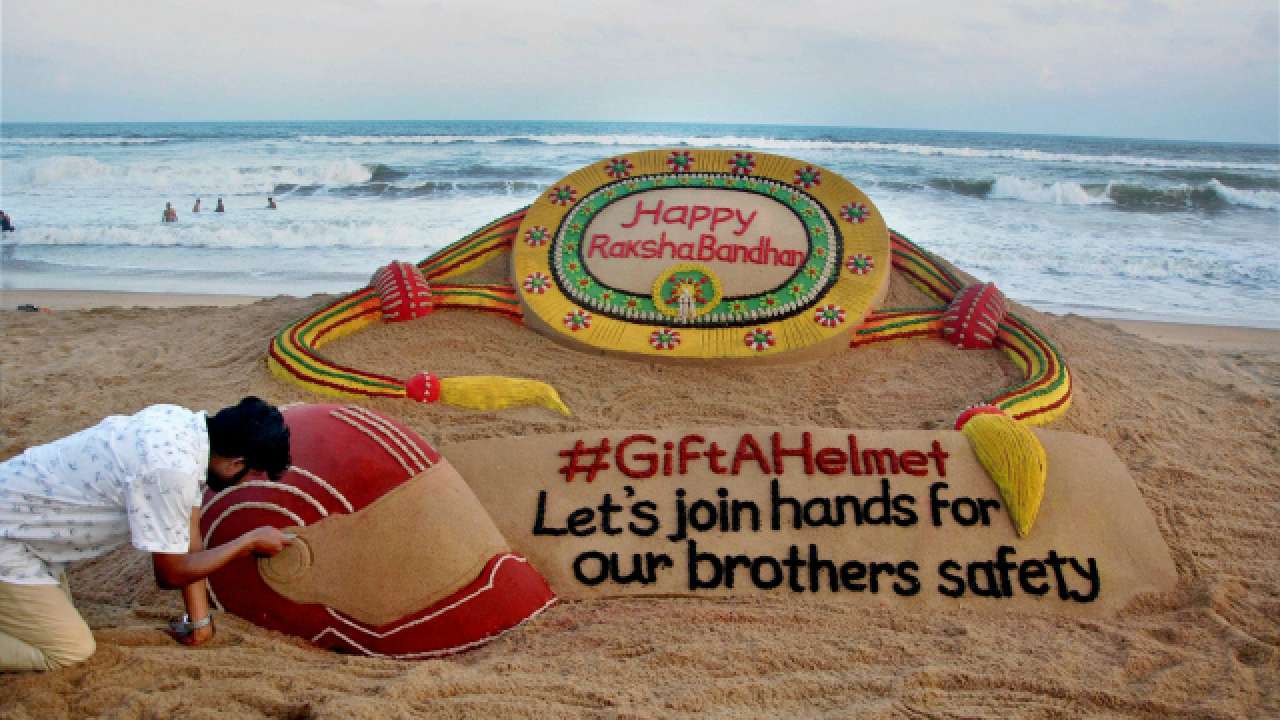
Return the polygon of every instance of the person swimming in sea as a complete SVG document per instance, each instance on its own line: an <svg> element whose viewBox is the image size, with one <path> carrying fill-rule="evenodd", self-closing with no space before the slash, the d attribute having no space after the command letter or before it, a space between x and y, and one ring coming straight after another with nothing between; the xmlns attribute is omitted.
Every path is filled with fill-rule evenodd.
<svg viewBox="0 0 1280 720"><path fill-rule="evenodd" d="M178 219L176 211L169 202L166 202L166 206L162 216L162 222L168 223L177 222Z"/></svg>
<svg viewBox="0 0 1280 720"><path fill-rule="evenodd" d="M273 197L268 197L268 202L267 209L277 209L277 205Z"/></svg>
<svg viewBox="0 0 1280 720"><path fill-rule="evenodd" d="M200 198L196 198L192 211L194 213L200 213L201 200Z"/></svg>
<svg viewBox="0 0 1280 720"><path fill-rule="evenodd" d="M15 228L9 215L2 210L0 210L0 232L14 232Z"/></svg>
<svg viewBox="0 0 1280 720"><path fill-rule="evenodd" d="M225 212L225 208L223 200L220 196L217 201L217 205L214 211L220 213Z"/></svg>

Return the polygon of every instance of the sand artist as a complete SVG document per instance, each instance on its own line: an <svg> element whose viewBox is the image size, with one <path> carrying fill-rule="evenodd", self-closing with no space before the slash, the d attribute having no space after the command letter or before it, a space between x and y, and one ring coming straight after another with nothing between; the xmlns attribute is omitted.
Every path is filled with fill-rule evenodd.
<svg viewBox="0 0 1280 720"><path fill-rule="evenodd" d="M744 151L669 149L632 153L588 166L564 178L529 207L507 215L414 265L397 261L379 270L372 283L285 327L270 343L268 364L274 374L322 393L351 398L390 397L490 410L532 403L568 413L553 387L531 380L495 377L440 377L428 371L401 379L334 363L319 352L320 345L377 322L406 322L449 307L498 314L563 339L601 349L665 359L761 359L786 353L922 337L943 338L962 349L1002 349L1024 373L1024 380L960 413L956 421L999 490L1019 536L1031 533L1043 496L1047 470L1044 449L1027 427L1048 423L1069 408L1072 376L1055 346L1031 324L1006 310L1003 294L991 283L966 284L940 260L888 227L869 198L838 174L793 158ZM880 308L891 272L900 273L938 303L930 307ZM464 284L457 279L493 261L510 257L509 283Z"/></svg>
<svg viewBox="0 0 1280 720"><path fill-rule="evenodd" d="M0 671L53 670L80 662L94 654L95 642L89 628L73 606L65 574L68 563L103 556L126 542L151 554L155 580L161 587L181 590L187 616L171 626L175 638L188 645L200 645L215 636L204 578L242 557L276 555L290 542L285 533L267 523L247 525L211 544L203 544L199 532L201 494L234 488L255 472L277 480L290 463L290 435L279 410L257 398L249 397L211 416L170 405L153 405L131 416L111 416L92 427L43 446L31 448L0 465Z"/></svg>

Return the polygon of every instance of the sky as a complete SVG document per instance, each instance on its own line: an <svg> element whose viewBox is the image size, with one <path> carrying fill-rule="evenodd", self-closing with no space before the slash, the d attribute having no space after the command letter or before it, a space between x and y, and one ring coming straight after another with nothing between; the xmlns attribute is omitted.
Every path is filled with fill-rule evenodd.
<svg viewBox="0 0 1280 720"><path fill-rule="evenodd" d="M1275 0L1059 1L659 0L549 2L365 0L278 0L259 2L4 0L0 7L0 119L7 121L434 120L555 120L762 123L1042 133L1280 143L1280 4Z"/></svg>

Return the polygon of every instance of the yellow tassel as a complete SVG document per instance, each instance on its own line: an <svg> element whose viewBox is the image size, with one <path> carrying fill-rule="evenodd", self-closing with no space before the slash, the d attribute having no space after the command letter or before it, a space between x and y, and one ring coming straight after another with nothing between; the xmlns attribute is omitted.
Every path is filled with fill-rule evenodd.
<svg viewBox="0 0 1280 720"><path fill-rule="evenodd" d="M956 424L968 439L978 459L1000 491L1012 521L1019 536L1026 537L1034 524L1043 498L1047 475L1047 459L1046 452L1036 436L1026 427L990 406L966 412Z"/></svg>
<svg viewBox="0 0 1280 720"><path fill-rule="evenodd" d="M498 376L440 377L440 401L450 405L478 410L496 410L510 407L534 405L554 410L568 417L571 413L552 386L536 380Z"/></svg>

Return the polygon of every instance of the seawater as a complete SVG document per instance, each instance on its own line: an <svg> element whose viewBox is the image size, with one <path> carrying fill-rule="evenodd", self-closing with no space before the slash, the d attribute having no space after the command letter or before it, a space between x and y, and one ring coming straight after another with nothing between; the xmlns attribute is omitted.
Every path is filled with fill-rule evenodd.
<svg viewBox="0 0 1280 720"><path fill-rule="evenodd" d="M0 204L19 229L0 238L0 281L5 287L300 295L347 292L364 285L376 268L392 260L418 261L494 218L531 203L556 180L583 165L631 151L670 146L756 149L801 158L843 174L868 194L892 227L981 279L996 282L1011 298L1045 311L1280 327L1280 146L915 130L743 125L490 122L312 122L286 123L3 124L0 128ZM159 222L165 202L173 202L181 221L168 225ZM266 209L267 196L275 196L280 209ZM228 212L212 212L220 196ZM203 212L190 212L198 196Z"/></svg>

